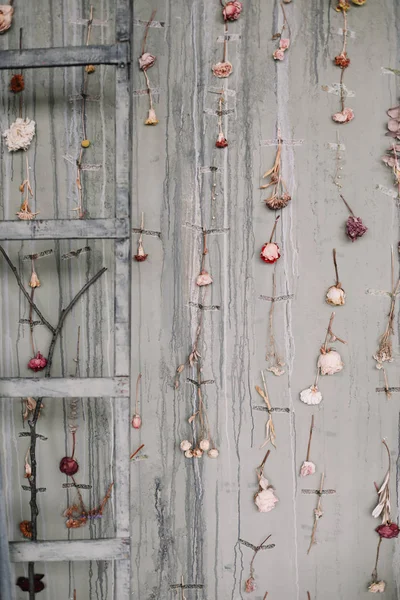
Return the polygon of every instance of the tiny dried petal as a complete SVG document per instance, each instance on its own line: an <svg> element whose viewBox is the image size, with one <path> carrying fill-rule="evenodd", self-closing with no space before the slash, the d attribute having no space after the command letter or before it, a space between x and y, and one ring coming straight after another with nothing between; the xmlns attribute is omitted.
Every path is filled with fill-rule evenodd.
<svg viewBox="0 0 400 600"><path fill-rule="evenodd" d="M198 276L196 280L196 285L200 287L209 285L213 283L213 280L211 276L207 271L203 270L202 270L200 274Z"/></svg>
<svg viewBox="0 0 400 600"><path fill-rule="evenodd" d="M10 90L14 93L18 93L24 90L25 86L24 82L24 78L22 74L16 74L14 75L13 75L10 81Z"/></svg>
<svg viewBox="0 0 400 600"><path fill-rule="evenodd" d="M28 368L36 372L42 370L46 367L47 363L47 359L38 351L35 357L31 358L29 362L28 363Z"/></svg>
<svg viewBox="0 0 400 600"><path fill-rule="evenodd" d="M264 262L271 264L275 263L280 257L279 246L275 243L269 242L263 246L261 250L260 257Z"/></svg>
<svg viewBox="0 0 400 600"><path fill-rule="evenodd" d="M313 462L309 461L304 461L301 467L300 472L300 477L304 477L315 474L316 470L316 466Z"/></svg>
<svg viewBox="0 0 400 600"><path fill-rule="evenodd" d="M368 229L363 223L361 218L350 215L346 223L346 233L349 238L354 242L358 238L363 236L368 230Z"/></svg>
<svg viewBox="0 0 400 600"><path fill-rule="evenodd" d="M280 61L284 60L284 50L283 50L279 48L275 50L273 54L273 58Z"/></svg>
<svg viewBox="0 0 400 600"><path fill-rule="evenodd" d="M208 457L213 459L218 457L219 455L219 451L215 448L213 448L208 451Z"/></svg>
<svg viewBox="0 0 400 600"><path fill-rule="evenodd" d="M233 68L232 64L228 61L223 61L225 62L218 62L217 64L213 65L212 69L214 76L218 77L219 78L225 78L229 77L233 70Z"/></svg>
<svg viewBox="0 0 400 600"><path fill-rule="evenodd" d="M156 57L151 54L147 52L146 52L140 56L138 60L139 62L139 68L144 71L145 71L153 66L156 60Z"/></svg>
<svg viewBox="0 0 400 600"><path fill-rule="evenodd" d="M300 392L300 400L305 403L309 405L318 405L322 400L322 395L317 386L313 385L308 388Z"/></svg>
<svg viewBox="0 0 400 600"><path fill-rule="evenodd" d="M191 449L192 445L188 440L183 440L180 444L180 446L181 450L185 452Z"/></svg>
<svg viewBox="0 0 400 600"><path fill-rule="evenodd" d="M320 354L317 365L322 375L331 375L335 374L339 372L343 369L344 365L340 355L337 351L331 349L324 353Z"/></svg>
<svg viewBox="0 0 400 600"><path fill-rule="evenodd" d="M345 304L345 294L344 290L340 287L336 286L331 286L328 290L326 294L326 302L329 304L336 306L340 306Z"/></svg>
<svg viewBox="0 0 400 600"><path fill-rule="evenodd" d="M217 148L225 148L228 146L228 142L222 132L220 132L217 139L216 144L215 144Z"/></svg>
<svg viewBox="0 0 400 600"><path fill-rule="evenodd" d="M385 591L386 583L382 580L380 581L371 583L368 588L368 591L372 593L380 593Z"/></svg>
<svg viewBox="0 0 400 600"><path fill-rule="evenodd" d="M379 534L381 538L390 539L397 538L400 532L399 528L396 524L392 522L388 522L381 525L376 528L375 531Z"/></svg>
<svg viewBox="0 0 400 600"><path fill-rule="evenodd" d="M154 109L152 108L149 109L148 117L145 122L145 125L157 125L159 121L158 122L157 116Z"/></svg>
<svg viewBox="0 0 400 600"><path fill-rule="evenodd" d="M234 0L226 3L223 9L223 16L225 21L229 20L233 21L238 19L243 8L242 3L238 0Z"/></svg>
<svg viewBox="0 0 400 600"><path fill-rule="evenodd" d="M210 448L210 442L208 439L204 439L200 441L199 446L202 451L208 451Z"/></svg>

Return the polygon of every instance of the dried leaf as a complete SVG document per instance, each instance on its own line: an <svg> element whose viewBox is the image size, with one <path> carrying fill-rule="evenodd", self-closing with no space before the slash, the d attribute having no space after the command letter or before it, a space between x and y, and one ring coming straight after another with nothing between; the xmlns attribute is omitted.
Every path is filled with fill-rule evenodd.
<svg viewBox="0 0 400 600"><path fill-rule="evenodd" d="M182 373L185 367L184 363L183 365L182 363L181 365L179 365L176 371L178 374Z"/></svg>

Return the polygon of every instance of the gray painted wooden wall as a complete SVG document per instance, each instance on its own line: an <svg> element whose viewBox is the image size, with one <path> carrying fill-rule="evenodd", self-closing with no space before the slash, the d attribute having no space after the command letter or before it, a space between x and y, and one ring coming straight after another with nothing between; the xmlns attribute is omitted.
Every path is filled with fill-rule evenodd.
<svg viewBox="0 0 400 600"><path fill-rule="evenodd" d="M211 65L221 59L223 27L218 0L134 1L134 56L139 56L144 25L154 7L162 26L151 28L147 45L158 61L149 74L156 94L157 128L143 127L148 107L143 74L133 65L133 222L137 227L144 210L147 228L162 234L144 238L148 261L133 267L132 380L142 371L141 403L143 428L132 432L131 451L144 442L145 459L132 463L132 597L142 600L176 597L169 587L180 580L204 584L204 592L186 591L188 599L242 599L252 551L237 541L239 537L257 545L270 533L276 548L259 554L255 564L259 589L253 597L305 600L308 589L313 600L365 599L377 545L376 522L370 515L376 499L373 482L382 480L387 464L381 437L386 437L392 452L393 518L397 518L396 468L400 444L398 394L388 401L374 390L384 382L372 359L390 304L387 296L366 294L368 289L390 289L390 246L398 243L397 202L376 187L392 188L391 173L379 161L387 146L385 110L398 102L396 77L381 68L398 66L397 0L370 1L349 13L351 67L346 74L346 85L355 95L347 101L357 115L351 124L336 128L329 116L338 109L338 97L321 89L340 79L331 59L340 51L342 19L325 0L294 1L285 7L292 31L292 46L281 64L270 57L277 44L270 39L282 22L279 3L268 0L245 2L242 17L229 28L241 38L228 46L235 73L228 80L227 108L235 111L223 120L230 149L214 149L218 121L213 114L221 82L212 77ZM59 255L79 246L77 242L5 244L27 283L30 265L21 261L22 255L52 247L57 253L37 263L42 286L35 297L54 323L58 310L103 264L110 269L74 310L57 351L53 375L73 374L77 328L82 326L81 369L86 376L109 376L112 364L113 266L112 243L90 241L91 252L76 260L62 261ZM38 133L29 153L37 208L42 218L67 218L76 204L75 169L66 156L76 157L80 140L80 106L72 97L79 93L80 69L26 72L25 114L37 121ZM290 408L291 413L276 413L277 449L267 461L266 472L280 500L274 512L259 515L252 500L257 487L255 468L262 460L265 413L252 409L262 401L254 391L265 363L269 303L259 297L272 294L272 268L257 257L271 230L274 216L261 202L260 177L273 163L275 149L261 142L275 137L279 126L285 139L303 140L302 144L283 147L284 176L294 199L282 214L276 237L283 254L275 269L278 295L295 294L292 300L276 303L275 334L286 363L286 374L279 379L267 373L272 406ZM190 434L187 422L194 399L192 386L183 382L178 392L173 385L175 367L186 359L196 329L198 292L194 284L200 265L201 237L193 225L210 225L211 175L201 169L218 165L215 227L225 232L209 236L209 260L214 283L206 301L221 308L204 313L204 376L216 382L204 391L220 459L185 460L177 445ZM48 487L40 497L39 537L43 539L92 538L113 536L112 501L101 520L68 534L61 514L73 497L64 488L57 461L71 448L67 426L68 400L46 400L38 430L50 439L39 445L39 485ZM91 79L88 125L91 148L90 161L98 170L84 172L87 207L91 217L113 215L114 67L100 67ZM81 19L88 16L89 2L40 0L25 8L16 0L15 27L0 39L1 48L18 48L18 27L22 26L24 47L79 44L85 40ZM113 428L110 400L81 398L77 451L80 481L93 486L84 496L88 504L98 503L112 478ZM28 497L21 489L26 441L17 437L23 426L19 400L0 400L1 451L8 492L9 539L20 540L18 522L29 517ZM313 411L299 402L299 392L313 382L317 355L331 313L323 294L334 281L331 248L337 248L341 280L348 296L346 306L338 308L333 330L349 342L340 349L346 366L342 373L322 381L323 403ZM18 321L28 316L28 308L4 262L0 262L1 284L1 376L28 377L29 329ZM79 600L112 599L112 563L39 564L37 570L46 573L43 600L69 599L76 586ZM316 497L302 494L302 488L318 488L319 476L299 481L298 470L305 457L311 413L317 418L311 456L336 494L323 498L324 516L318 525L318 545L307 555ZM344 235L345 209L332 182L337 131L345 147L342 175L344 195L370 229L363 239L352 245ZM2 143L0 205L2 218L11 218L20 205L18 187L24 177L21 155L9 156ZM400 599L399 543L383 542L379 574L387 583L386 599ZM113 1L93 0L97 23L93 28L92 43L113 42ZM9 73L0 73L0 131L17 117L17 104L7 89ZM397 361L388 367L389 385L399 386ZM36 328L36 341L44 352L49 340L45 329ZM396 319L395 352L398 356L398 328Z"/></svg>

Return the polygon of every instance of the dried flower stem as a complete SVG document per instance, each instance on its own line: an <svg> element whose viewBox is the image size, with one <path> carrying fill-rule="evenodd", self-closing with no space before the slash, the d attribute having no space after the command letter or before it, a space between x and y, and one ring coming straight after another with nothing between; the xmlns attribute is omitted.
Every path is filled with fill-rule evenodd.
<svg viewBox="0 0 400 600"><path fill-rule="evenodd" d="M34 335L33 316L33 312L32 303L31 305L30 303L29 314L30 338L33 355L34 357L36 353L34 341ZM31 297L31 301L33 304L34 299L34 296L35 288L31 289L30 299Z"/></svg>
<svg viewBox="0 0 400 600"><path fill-rule="evenodd" d="M337 257L336 253L336 249L333 249L333 259L335 271L336 279L336 287L340 287L340 281L338 272Z"/></svg>
<svg viewBox="0 0 400 600"><path fill-rule="evenodd" d="M268 595L268 592L266 592L263 598L263 600L267 600L266 599Z"/></svg>
<svg viewBox="0 0 400 600"><path fill-rule="evenodd" d="M266 438L264 442L261 447L262 448L270 442L276 449L276 435L273 421L272 416L272 409L267 388L266 382L263 371L261 371L261 375L263 382L264 387L264 391L258 386L256 386L256 390L260 395L263 399L266 404L268 411L268 419L266 425Z"/></svg>
<svg viewBox="0 0 400 600"><path fill-rule="evenodd" d="M388 379L386 369L383 368L382 370L383 370L385 385L385 394L387 399L390 400L392 396L391 391L390 393Z"/></svg>
<svg viewBox="0 0 400 600"><path fill-rule="evenodd" d="M338 181L341 179L340 171L342 171L341 161L342 157L340 153L341 153L341 146L339 133L337 130L336 134L337 146L335 160L335 172L333 178L333 182L337 187L339 190L342 188L342 184Z"/></svg>
<svg viewBox="0 0 400 600"><path fill-rule="evenodd" d="M224 37L223 56L223 62L225 63L227 60L227 49L228 41L227 37L228 33L228 23L226 20L224 27Z"/></svg>
<svg viewBox="0 0 400 600"><path fill-rule="evenodd" d="M130 460L131 460L143 449L144 445L145 444L141 444L130 456Z"/></svg>
<svg viewBox="0 0 400 600"><path fill-rule="evenodd" d="M277 351L275 338L274 331L274 319L275 303L276 302L272 301L270 306L269 317L269 337L267 343L266 362L272 360L273 364L267 370L271 371L277 376L281 375L285 372L282 368L284 365L283 359L279 355ZM272 278L272 297L275 298L276 296L276 277L274 272Z"/></svg>
<svg viewBox="0 0 400 600"><path fill-rule="evenodd" d="M252 558L250 564L250 576L254 578L254 561L258 553L262 548L265 543L271 537L271 533L263 540L259 546L257 546L255 550ZM266 457L263 462L265 462L266 459L270 451L268 451Z"/></svg>
<svg viewBox="0 0 400 600"><path fill-rule="evenodd" d="M348 31L347 12L344 10L342 10L343 18L344 19L343 26L343 43L342 54L345 54L347 49L347 41Z"/></svg>
<svg viewBox="0 0 400 600"><path fill-rule="evenodd" d="M154 9L152 13L150 18L145 27L144 37L143 38L141 52L142 56L146 51L146 44L149 30L150 26L153 21L157 11L157 9Z"/></svg>
<svg viewBox="0 0 400 600"><path fill-rule="evenodd" d="M341 193L340 196L352 216L355 216L354 213L348 203L345 199Z"/></svg>
<svg viewBox="0 0 400 600"><path fill-rule="evenodd" d="M311 595L309 591L307 591L307 596L308 600L311 600Z"/></svg>
<svg viewBox="0 0 400 600"><path fill-rule="evenodd" d="M377 573L379 559L380 551L380 547L383 539L380 535L377 547L376 558L375 562L374 569L371 576L372 577L372 581L373 583L378 581L378 571Z"/></svg>
<svg viewBox="0 0 400 600"><path fill-rule="evenodd" d="M273 238L275 233L278 221L280 219L280 215L278 215L275 220L273 228L271 234L270 238L269 243L272 243Z"/></svg>
<svg viewBox="0 0 400 600"><path fill-rule="evenodd" d="M394 280L394 266L393 247L391 250L391 283L392 287L390 295L391 299L390 307L386 329L380 339L378 351L374 357L378 364L379 367L383 362L392 360L392 343L391 338L394 332L393 321L394 323L396 299L400 289L400 277L395 285Z"/></svg>
<svg viewBox="0 0 400 600"><path fill-rule="evenodd" d="M282 10L283 16L283 25L279 37L282 37L283 33L287 26L288 31L288 35L289 39L291 36L291 32L289 23L287 19L286 13L284 7L283 2L281 2L280 5Z"/></svg>
<svg viewBox="0 0 400 600"><path fill-rule="evenodd" d="M202 256L201 267L201 271L203 271L205 267L205 260L207 253L208 255L207 240L207 234L205 229L203 229L203 247Z"/></svg>
<svg viewBox="0 0 400 600"><path fill-rule="evenodd" d="M323 514L322 509L322 501L321 501L325 475L326 474L322 473L318 497L317 507L314 511L314 522L312 531L310 544L308 549L307 554L309 554L312 547L316 542L316 534L318 522L320 518L321 518Z"/></svg>
<svg viewBox="0 0 400 600"><path fill-rule="evenodd" d="M348 343L344 340L340 338L335 334L333 333L332 328L332 324L335 316L335 312L334 311L331 315L325 339L323 346L324 351L327 352L327 347L328 341L336 341L336 340L344 344Z"/></svg>
<svg viewBox="0 0 400 600"><path fill-rule="evenodd" d="M312 415L310 430L308 443L306 461L308 462L310 458L310 454L312 437L313 433L314 425L314 415Z"/></svg>
<svg viewBox="0 0 400 600"><path fill-rule="evenodd" d="M139 415L139 387L142 376L142 375L140 372L137 378L136 385L135 405L135 414L138 415Z"/></svg>

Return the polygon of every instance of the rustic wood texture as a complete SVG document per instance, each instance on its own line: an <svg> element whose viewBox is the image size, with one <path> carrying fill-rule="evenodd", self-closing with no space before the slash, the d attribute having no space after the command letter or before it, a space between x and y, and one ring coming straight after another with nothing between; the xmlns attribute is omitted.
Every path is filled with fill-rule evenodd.
<svg viewBox="0 0 400 600"><path fill-rule="evenodd" d="M255 598L305 599L348 600L365 600L377 544L376 524L371 514L376 498L373 482L381 482L387 465L381 438L387 439L395 466L399 453L399 412L395 393L390 401L375 390L385 383L372 358L386 323L389 297L365 293L369 289L390 289L390 246L398 243L398 209L395 201L376 186L392 189L392 174L379 161L389 142L385 137L386 109L398 102L398 78L381 70L387 66L397 68L400 8L395 0L350 9L349 67L345 85L356 94L346 102L355 110L355 121L340 128L329 117L339 109L338 97L321 89L340 80L331 59L340 51L342 18L322 0L285 5L292 32L292 46L282 63L274 63L271 55L278 44L270 39L282 23L279 3L274 0L246 2L240 20L229 28L241 37L228 45L234 72L225 83L212 77L211 65L221 60L223 27L217 0L134 1L134 58L139 57L144 26L155 7L158 26L150 28L147 49L158 57L150 73L159 125L144 127L148 104L143 74L133 65L134 144L132 198L134 228L139 227L141 212L145 211L147 229L162 234L143 236L147 262L133 265L132 376L142 373L141 399L142 429L131 434L131 452L144 442L144 458L131 463L132 591L137 600L177 597L169 588L181 580L205 585L204 591L186 590L187 598L245 598L244 588L252 553L238 538L256 545L270 532L275 548L258 554L255 565L258 587ZM27 72L26 114L38 120L38 132L30 156L41 219L69 218L75 205L75 166L63 156L75 157L80 138L79 69ZM37 296L53 324L59 306L104 264L110 270L74 313L58 351L55 373L62 378L73 372L77 324L83 328L82 376L113 376L114 260L111 241L89 241L93 251L75 262L45 257L36 265L44 283ZM283 254L276 266L277 296L295 295L275 304L275 334L287 368L281 379L266 373L272 406L291 410L273 413L278 447L267 460L266 473L280 500L274 512L259 515L252 500L257 487L255 468L262 460L266 413L252 408L262 403L255 390L265 363L269 302L259 297L272 295L272 267L261 263L257 254L271 231L274 215L262 205L261 176L273 163L276 148L261 143L276 137L278 126L285 139L303 140L303 144L283 147L283 173L294 199L282 214L276 237ZM199 297L194 282L200 266L201 224L221 230L208 238L210 270L215 280L206 302L215 309L205 311L204 376L215 381L205 392L215 439L221 453L218 460L187 461L178 448L179 442L191 435L187 421L192 411L194 387L183 380L177 393L173 387L174 370L189 353L197 322ZM88 128L95 143L90 161L102 168L85 174L90 215L94 218L114 218L114 67L98 67L90 94L100 99L88 103ZM40 484L48 488L40 497L42 539L69 539L61 514L73 495L63 488L57 462L70 448L66 398L62 403L46 401L38 431L50 439L39 444ZM84 499L93 505L101 499L112 476L111 465L115 443L110 400L83 398L78 443L81 482L93 484ZM38 0L29 10L17 8L13 30L1 37L2 47L18 48L18 26L24 26L24 46L81 45L84 41L81 19L88 16L89 3ZM20 542L18 522L27 516L27 494L21 490L25 441L16 437L22 428L20 402L6 399L0 402L1 452L7 484L7 513L11 539ZM317 357L331 310L324 302L325 290L334 283L332 247L337 249L341 280L348 297L346 305L337 309L334 330L349 342L340 349L346 367L341 374L320 381L324 402L313 410L299 402L299 392L313 382ZM29 312L11 275L0 261L2 289L0 331L2 377L31 376L25 366L30 356L28 328L18 323ZM114 581L109 562L42 565L47 587L40 597L50 600L77 584L78 600L108 600L116 586L126 589L126 579ZM11 220L19 205L18 187L24 176L21 156L9 156L3 145L0 196L1 217ZM370 229L364 238L351 245L343 233L347 213L332 182L337 131L343 144L343 195ZM386 599L400 599L399 541L382 543L379 576L387 582ZM99 24L93 28L92 43L114 43L114 2L93 2ZM301 490L318 488L320 472L326 472L325 486L337 492L322 498L324 513L317 530L318 543L307 556L317 498ZM216 151L216 90L228 85L227 108L235 111L223 119L229 150ZM101 521L70 534L71 539L113 537L112 500ZM1 73L0 128L3 132L17 115L18 101L7 92L8 74ZM311 413L316 418L310 459L319 467L316 476L301 481L297 474L306 454ZM50 242L14 243L5 246L28 280L30 267L18 262L18 256L48 248ZM215 227L210 221L211 165L218 166ZM398 386L397 362L388 366L389 386ZM398 517L399 497L392 472L393 518ZM61 241L51 245L64 254L78 244ZM36 328L42 351L49 336L41 327ZM398 356L398 326L396 320L395 351Z"/></svg>
<svg viewBox="0 0 400 600"><path fill-rule="evenodd" d="M78 540L39 542L30 544L29 542L14 542L10 544L10 552L11 560L16 563L31 561L39 562L43 561L48 562L59 562L67 560L74 561L87 561L89 551L93 561L100 560L121 560L129 558L130 552L130 539L119 538L117 539Z"/></svg>
<svg viewBox="0 0 400 600"><path fill-rule="evenodd" d="M97 239L101 238L108 239L129 237L129 223L127 219L116 219L58 220L38 220L32 221L6 221L0 223L0 239L5 240L19 240L31 238L38 240L71 239Z"/></svg>

